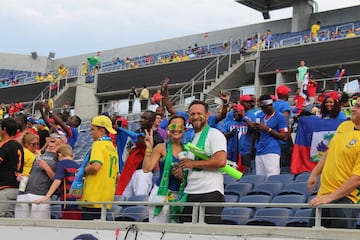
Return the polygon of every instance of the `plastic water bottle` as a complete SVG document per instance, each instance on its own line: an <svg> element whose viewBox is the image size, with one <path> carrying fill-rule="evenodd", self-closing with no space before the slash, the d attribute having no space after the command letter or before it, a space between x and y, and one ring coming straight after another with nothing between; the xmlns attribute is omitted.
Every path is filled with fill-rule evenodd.
<svg viewBox="0 0 360 240"><path fill-rule="evenodd" d="M27 176L23 176L22 175L21 180L19 184L19 191L21 192L25 192L28 181L28 177Z"/></svg>

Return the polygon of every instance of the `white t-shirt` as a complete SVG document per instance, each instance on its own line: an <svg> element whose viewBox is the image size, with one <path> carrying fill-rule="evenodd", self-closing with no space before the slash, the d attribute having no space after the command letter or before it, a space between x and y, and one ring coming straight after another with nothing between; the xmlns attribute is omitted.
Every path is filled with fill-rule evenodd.
<svg viewBox="0 0 360 240"><path fill-rule="evenodd" d="M149 105L147 110L149 110L155 112L156 112L156 109L160 106L157 104L151 104Z"/></svg>
<svg viewBox="0 0 360 240"><path fill-rule="evenodd" d="M223 175L220 171L216 170L207 170L203 169L199 171L193 170L195 169L190 169L189 171L187 180L188 182L184 192L190 194L197 194L208 193L218 191L224 194ZM218 130L214 128L210 128L205 142L205 151L209 153L213 154L219 151L227 151L227 142L225 136ZM192 144L196 145L199 139L201 132L195 134Z"/></svg>

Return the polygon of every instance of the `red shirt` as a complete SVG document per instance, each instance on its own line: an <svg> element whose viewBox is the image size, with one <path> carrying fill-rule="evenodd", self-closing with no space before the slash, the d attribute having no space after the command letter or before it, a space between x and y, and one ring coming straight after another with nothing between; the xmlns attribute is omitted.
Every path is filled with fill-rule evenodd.
<svg viewBox="0 0 360 240"><path fill-rule="evenodd" d="M161 102L162 98L162 95L159 93L155 93L153 96L153 98L154 102L158 103Z"/></svg>
<svg viewBox="0 0 360 240"><path fill-rule="evenodd" d="M308 90L307 88L308 92L308 96L310 97L314 97L316 96L316 92L318 84L319 83L313 82L309 82L308 85Z"/></svg>
<svg viewBox="0 0 360 240"><path fill-rule="evenodd" d="M318 98L317 99L318 102L321 103L322 103L325 97L325 95L323 94L319 94Z"/></svg>

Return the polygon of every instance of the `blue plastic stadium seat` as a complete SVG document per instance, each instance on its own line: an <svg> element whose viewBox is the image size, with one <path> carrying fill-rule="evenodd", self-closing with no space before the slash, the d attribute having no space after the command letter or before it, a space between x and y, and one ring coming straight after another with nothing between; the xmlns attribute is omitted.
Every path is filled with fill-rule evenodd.
<svg viewBox="0 0 360 240"><path fill-rule="evenodd" d="M239 198L239 196L234 194L224 194L225 202L231 203L235 203L238 202Z"/></svg>
<svg viewBox="0 0 360 240"><path fill-rule="evenodd" d="M311 173L312 172L304 172L302 173L301 173L295 176L294 181L295 182L307 182L308 179Z"/></svg>
<svg viewBox="0 0 360 240"><path fill-rule="evenodd" d="M311 218L311 215L312 209L300 209L296 211L293 217L289 218L289 219L286 224L286 226L291 227L308 227L308 224Z"/></svg>
<svg viewBox="0 0 360 240"><path fill-rule="evenodd" d="M286 173L288 174L283 174L268 176L265 180L265 182L270 183L283 183L285 185L293 181L294 179L294 175L290 173Z"/></svg>
<svg viewBox="0 0 360 240"><path fill-rule="evenodd" d="M232 208L224 208L221 216L223 224L236 225L245 225L249 219L250 218L251 218L253 214L253 210L250 208L234 207L230 207Z"/></svg>
<svg viewBox="0 0 360 240"><path fill-rule="evenodd" d="M62 217L62 210L61 205L57 204L55 205L51 205L50 211L51 219L61 219Z"/></svg>
<svg viewBox="0 0 360 240"><path fill-rule="evenodd" d="M148 221L149 214L149 210L147 206L131 206L124 209L121 215L115 218L116 221L129 221L140 222L144 222Z"/></svg>
<svg viewBox="0 0 360 240"><path fill-rule="evenodd" d="M237 183L231 184L226 186L224 192L230 194L235 194L239 196L240 197L245 195L250 191L252 190L253 186L253 184L249 183L245 183L239 182Z"/></svg>
<svg viewBox="0 0 360 240"><path fill-rule="evenodd" d="M262 209L257 209L254 215L254 218L249 219L246 225L251 225L270 226L285 226L288 221L289 218L293 215L291 210L290 209L282 208L266 208Z"/></svg>
<svg viewBox="0 0 360 240"><path fill-rule="evenodd" d="M248 191L247 195L255 195L262 194L266 195L273 196L277 195L282 189L284 186L284 184L279 182L271 183L271 182L269 183L262 183L255 185L253 189L249 192Z"/></svg>
<svg viewBox="0 0 360 240"><path fill-rule="evenodd" d="M272 200L271 199L271 203L298 203L300 204L305 203L307 198L303 195L293 194L285 194L287 195L282 195L274 196ZM300 209L295 207L290 207L288 208L294 211L294 212Z"/></svg>
<svg viewBox="0 0 360 240"><path fill-rule="evenodd" d="M239 203L260 203L258 204L265 203L270 203L272 198L272 197L268 195L247 195L239 198ZM250 207L254 210L263 208L265 207L260 206L256 206L254 207Z"/></svg>
<svg viewBox="0 0 360 240"><path fill-rule="evenodd" d="M254 185L261 183L264 183L265 179L265 176L259 175L245 175L238 181L241 182L245 182L250 183Z"/></svg>
<svg viewBox="0 0 360 240"><path fill-rule="evenodd" d="M226 186L237 182L237 180L229 175L227 174L225 174L223 175L224 179L224 184L225 188Z"/></svg>
<svg viewBox="0 0 360 240"><path fill-rule="evenodd" d="M284 187L278 194L278 195L291 194L297 194L304 195L306 198L312 194L308 191L306 182L292 182L285 186Z"/></svg>

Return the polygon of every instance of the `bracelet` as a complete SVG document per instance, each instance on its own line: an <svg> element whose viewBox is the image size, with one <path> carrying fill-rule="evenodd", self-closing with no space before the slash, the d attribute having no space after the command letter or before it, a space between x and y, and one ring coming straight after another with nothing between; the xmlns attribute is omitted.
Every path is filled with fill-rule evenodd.
<svg viewBox="0 0 360 240"><path fill-rule="evenodd" d="M152 153L152 149L150 149L146 148L145 153L150 153L151 154Z"/></svg>
<svg viewBox="0 0 360 240"><path fill-rule="evenodd" d="M272 128L269 128L268 131L268 133L271 133L272 132Z"/></svg>

